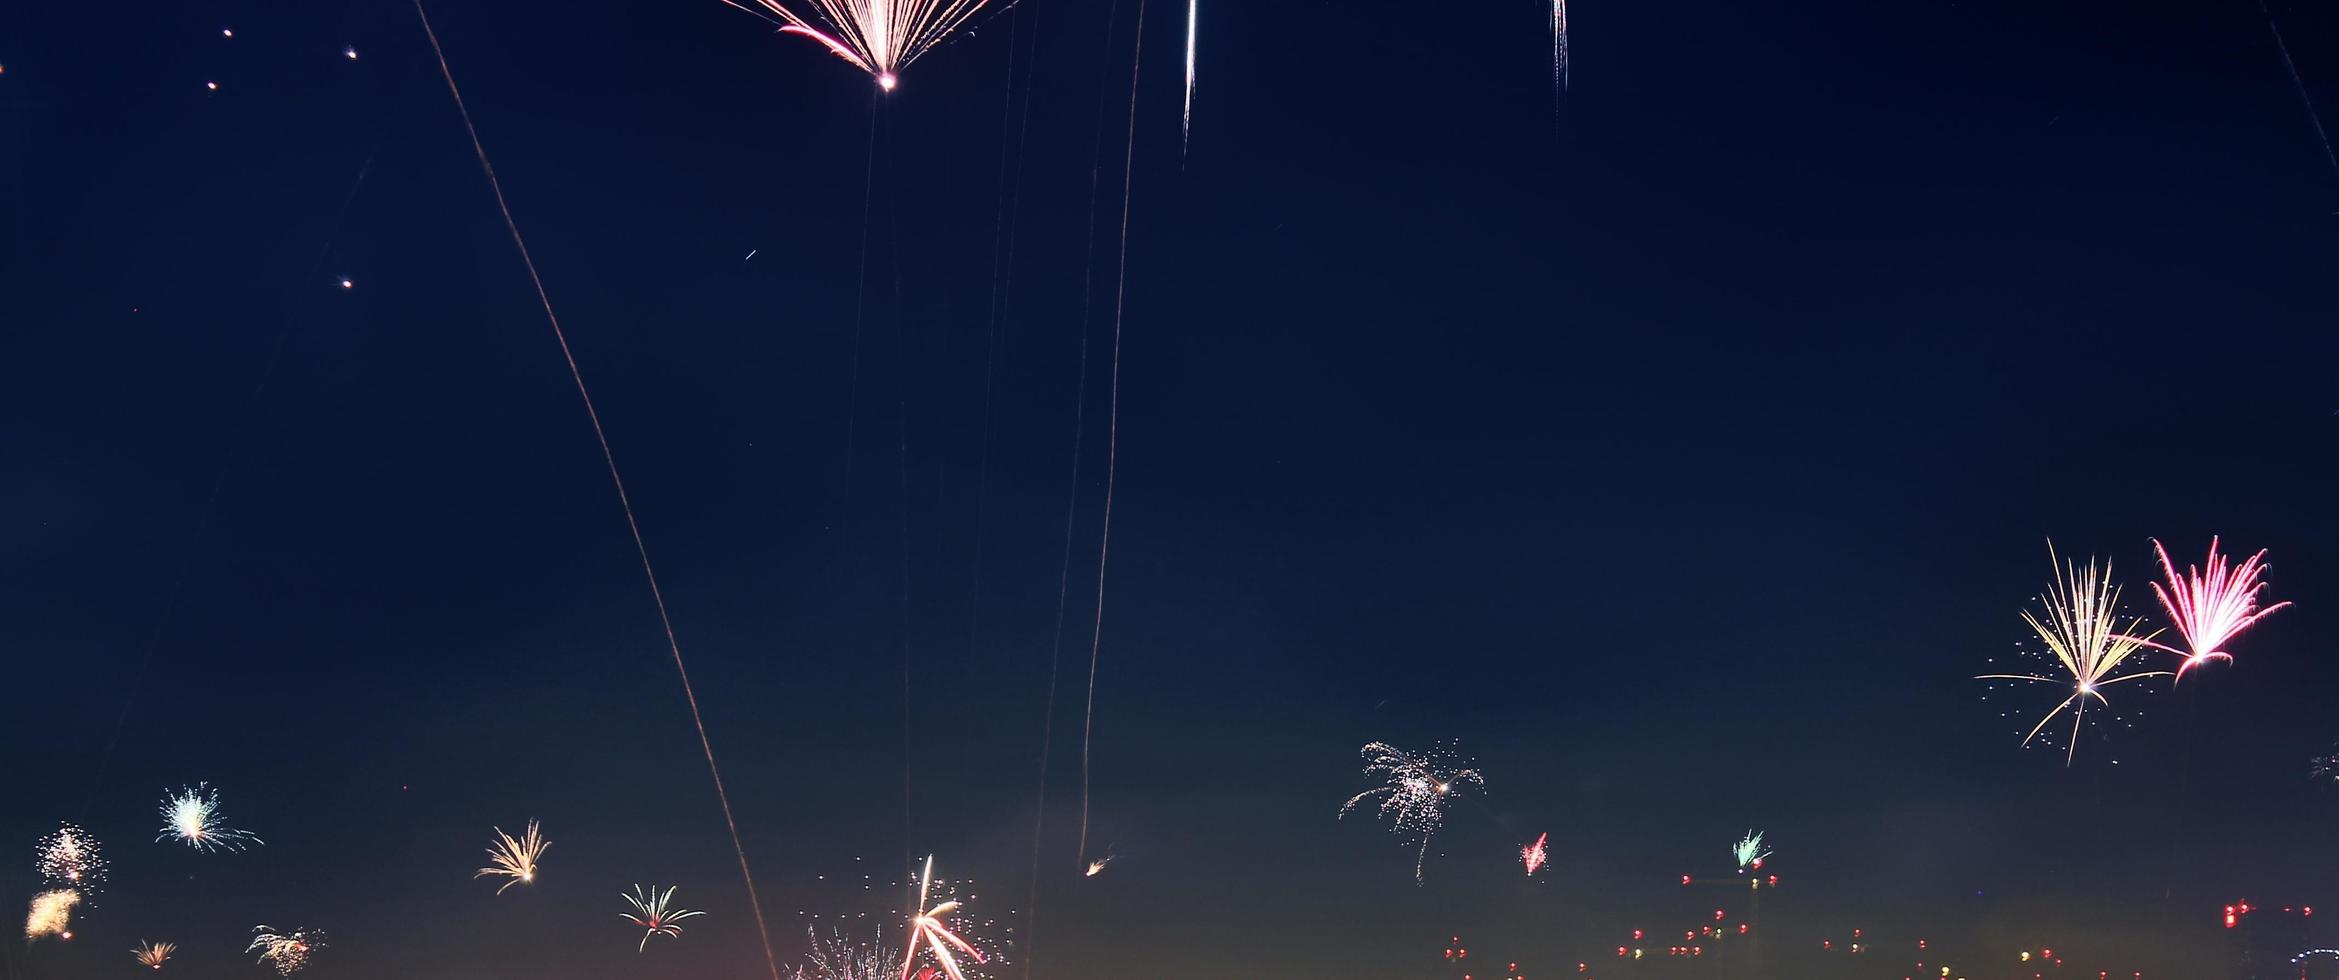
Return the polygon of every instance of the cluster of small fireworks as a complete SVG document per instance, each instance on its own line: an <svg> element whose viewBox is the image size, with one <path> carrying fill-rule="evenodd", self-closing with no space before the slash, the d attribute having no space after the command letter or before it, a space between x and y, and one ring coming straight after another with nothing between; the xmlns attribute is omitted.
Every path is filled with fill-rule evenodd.
<svg viewBox="0 0 2339 980"><path fill-rule="evenodd" d="M2028 746L2047 725L2067 709L2074 714L2067 764L2073 759L2088 700L2110 705L2100 689L2110 684L2158 676L2172 676L2166 671L2144 671L2114 676L2121 664L2152 644L2153 633L2136 636L2142 621L2132 616L2123 621L2117 611L2120 589L2111 583L2109 563L2100 565L2092 559L2083 567L2066 560L2057 560L2050 542L2049 550L2055 576L2042 600L2044 617L2025 610L2020 616L2052 655L2068 678L2021 674L1987 674L1976 678L2070 685L2071 692L2028 731L2022 743Z"/></svg>
<svg viewBox="0 0 2339 980"><path fill-rule="evenodd" d="M2287 601L2258 610L2257 593L2265 587L2257 578L2265 570L2263 549L2234 568L2218 550L2218 539L2212 536L2204 569L2188 566L2186 574L2180 577L2158 539L2151 542L2169 583L2165 589L2159 582L2151 584L2156 596L2186 643L2185 658L2175 674L2180 681L2186 671L2211 659L2232 660L2222 645L2259 619L2291 604Z"/></svg>
<svg viewBox="0 0 2339 980"><path fill-rule="evenodd" d="M706 914L702 911L671 906L671 899L678 886L670 886L661 894L653 884L646 892L638 883L631 893L622 895L636 911L632 913L618 913L645 931L636 952L645 951L648 939L657 934L679 939L683 931L675 924L683 919Z"/></svg>
<svg viewBox="0 0 2339 980"><path fill-rule="evenodd" d="M1339 812L1342 818L1363 801L1378 798L1378 812L1392 819L1392 832L1417 842L1416 880L1421 881L1428 843L1443 823L1445 802L1459 794L1465 784L1484 788L1481 774L1456 757L1442 744L1427 753L1415 754L1381 742L1369 742L1360 749L1366 775L1382 777L1386 784L1357 794L1343 804Z"/></svg>
<svg viewBox="0 0 2339 980"><path fill-rule="evenodd" d="M881 88L890 92L897 83L900 70L960 29L984 4L985 0L753 0L756 5L779 19L781 32L803 36L819 42L841 58L874 76ZM724 0L732 6L751 13L759 12L736 0Z"/></svg>
<svg viewBox="0 0 2339 980"><path fill-rule="evenodd" d="M810 950L807 963L794 971L793 980L887 980L897 951L883 943L881 931L874 929L868 942L853 941L832 930L825 939L808 926L807 937Z"/></svg>
<svg viewBox="0 0 2339 980"><path fill-rule="evenodd" d="M1765 847L1764 836L1761 832L1750 829L1731 849L1739 871L1760 869L1764 860L1768 858L1772 852Z"/></svg>
<svg viewBox="0 0 2339 980"><path fill-rule="evenodd" d="M76 889L86 895L95 891L104 881L106 867L97 841L76 825L64 824L56 831L42 838L37 845L36 869L44 882L55 887Z"/></svg>
<svg viewBox="0 0 2339 980"><path fill-rule="evenodd" d="M532 819L528 822L523 836L517 840L495 827L497 838L487 850L492 865L478 870L474 877L501 876L509 878L497 891L498 896L515 884L533 882L538 860L549 847L549 842L541 837L538 822Z"/></svg>
<svg viewBox="0 0 2339 980"><path fill-rule="evenodd" d="M254 835L225 825L221 817L217 790L208 788L208 783L200 783L194 788L184 788L176 795L167 795L160 809L166 824L157 840L175 838L200 851L209 852L217 850L240 851L249 845L265 843Z"/></svg>
<svg viewBox="0 0 2339 980"><path fill-rule="evenodd" d="M134 958L139 964L158 970L169 960L177 948L175 944L170 942L150 943L142 940L140 946L131 950Z"/></svg>
<svg viewBox="0 0 2339 980"><path fill-rule="evenodd" d="M254 928L255 937L246 949L246 953L257 953L257 962L268 964L282 976L290 976L307 966L312 955L326 947L323 931L302 928L280 933L272 927L263 924Z"/></svg>
<svg viewBox="0 0 2339 980"><path fill-rule="evenodd" d="M920 874L918 897L908 924L909 936L905 947L900 976L907 980L920 954L919 945L923 941L942 974L952 980L967 980L957 956L964 954L977 964L989 963L990 957L975 945L947 927L944 918L959 910L962 904L945 885L940 896L935 894L937 881L933 876L933 856L929 855ZM935 904L927 905L931 898L943 898Z"/></svg>
<svg viewBox="0 0 2339 980"><path fill-rule="evenodd" d="M1547 850L1548 832L1539 835L1534 841L1522 849L1521 856L1527 874L1530 878L1547 863Z"/></svg>
<svg viewBox="0 0 2339 980"><path fill-rule="evenodd" d="M66 940L71 940L70 921L72 910L83 900L80 892L70 888L47 890L34 895L29 904L25 932L28 942L50 936Z"/></svg>

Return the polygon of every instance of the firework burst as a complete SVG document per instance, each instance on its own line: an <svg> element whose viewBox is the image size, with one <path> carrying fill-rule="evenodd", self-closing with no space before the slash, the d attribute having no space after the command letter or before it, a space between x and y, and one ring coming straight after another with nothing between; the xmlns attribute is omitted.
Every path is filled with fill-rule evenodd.
<svg viewBox="0 0 2339 980"><path fill-rule="evenodd" d="M781 33L795 34L817 41L839 57L874 76L882 90L891 91L897 83L899 71L960 29L983 7L985 0L752 0L754 8L738 0L723 0L738 9L779 19Z"/></svg>
<svg viewBox="0 0 2339 980"><path fill-rule="evenodd" d="M194 788L184 788L176 795L167 795L159 810L166 823L157 841L175 838L200 851L208 852L217 850L242 851L246 846L265 843L250 833L229 827L222 821L217 790L208 788L208 783L200 783Z"/></svg>
<svg viewBox="0 0 2339 980"><path fill-rule="evenodd" d="M25 932L28 942L50 936L66 940L71 940L70 921L72 912L82 899L81 893L74 889L66 888L46 891L36 894L29 903Z"/></svg>
<svg viewBox="0 0 2339 980"><path fill-rule="evenodd" d="M2068 708L2074 715L2071 743L2067 752L2067 766L2073 760L2088 698L2109 706L2100 689L2110 684L2157 676L2171 676L2168 671L2148 671L2112 676L2123 662L2152 643L2153 634L2132 635L2141 621L2132 617L2121 623L2116 609L2120 590L2110 582L2108 562L2100 568L2092 559L2084 568L2067 560L2057 560L2050 542L2050 561L2055 563L2055 579L2041 600L2046 612L2043 618L2027 610L2020 615L2069 676L2065 678L2016 674L1981 675L1976 679L2021 681L2052 684L2070 684L2072 693L2063 699L2030 730L2023 742L2026 747L2047 725Z"/></svg>
<svg viewBox="0 0 2339 980"><path fill-rule="evenodd" d="M956 949L979 964L989 961L984 953L949 929L943 922L944 917L960 908L961 903L953 898L928 907L933 885L933 857L929 854L920 877L918 897L914 911L909 921L909 935L900 972L900 980L908 980L918 955L920 940L927 944L943 975L952 980L965 980L965 976L952 950Z"/></svg>
<svg viewBox="0 0 2339 980"><path fill-rule="evenodd" d="M1741 872L1760 869L1763 863L1772 853L1765 845L1764 836L1761 832L1750 829L1731 849L1738 868Z"/></svg>
<svg viewBox="0 0 2339 980"><path fill-rule="evenodd" d="M176 950L176 945L170 942L150 943L142 940L140 946L131 950L134 958L139 964L158 970L169 960Z"/></svg>
<svg viewBox="0 0 2339 980"><path fill-rule="evenodd" d="M889 980L895 950L884 944L876 929L868 942L855 942L833 931L824 938L808 927L807 938L810 949L806 964L797 968L794 974L795 980Z"/></svg>
<svg viewBox="0 0 2339 980"><path fill-rule="evenodd" d="M2230 661L2233 657L2222 648L2225 643L2266 615L2292 604L2286 601L2259 610L2256 597L2265 584L2257 580L2265 569L2263 549L2235 567L2229 567L2226 557L2218 551L2218 538L2213 536L2203 568L2188 567L2180 577L2158 539L2152 542L2169 584L2164 588L2160 582L2152 583L2152 589L2186 643L2185 658L2175 674L2179 681L2187 670L2213 659Z"/></svg>
<svg viewBox="0 0 2339 980"><path fill-rule="evenodd" d="M538 822L532 819L527 825L523 836L517 840L495 827L497 839L487 850L492 865L478 870L474 877L502 876L510 878L497 891L498 896L515 884L532 882L539 858L549 847L549 842L541 837Z"/></svg>
<svg viewBox="0 0 2339 980"><path fill-rule="evenodd" d="M1342 818L1363 802L1377 797L1379 814L1392 818L1392 832L1417 843L1416 881L1421 882L1428 843L1443 823L1445 803L1459 794L1465 784L1484 788L1482 774L1455 758L1442 744L1427 754L1414 754L1379 741L1361 747L1365 774L1384 778L1385 784L1352 796L1338 811Z"/></svg>
<svg viewBox="0 0 2339 980"><path fill-rule="evenodd" d="M268 964L282 976L290 976L307 966L314 954L326 947L323 931L302 928L282 933L265 924L254 927L255 937L245 952L258 954L256 962Z"/></svg>
<svg viewBox="0 0 2339 980"><path fill-rule="evenodd" d="M1530 878L1547 863L1547 844L1548 834L1544 833L1522 849L1521 856L1527 874Z"/></svg>
<svg viewBox="0 0 2339 980"><path fill-rule="evenodd" d="M645 951L647 940L656 935L666 935L670 938L679 938L683 931L675 924L683 919L703 915L704 911L673 907L670 903L677 886L670 886L661 894L653 884L646 892L637 883L632 893L622 895L635 909L636 913L620 913L620 915L646 931L636 951Z"/></svg>
<svg viewBox="0 0 2339 980"><path fill-rule="evenodd" d="M97 841L78 826L64 824L56 831L41 839L37 846L36 868L42 879L51 886L76 890L88 895L104 882L106 867Z"/></svg>

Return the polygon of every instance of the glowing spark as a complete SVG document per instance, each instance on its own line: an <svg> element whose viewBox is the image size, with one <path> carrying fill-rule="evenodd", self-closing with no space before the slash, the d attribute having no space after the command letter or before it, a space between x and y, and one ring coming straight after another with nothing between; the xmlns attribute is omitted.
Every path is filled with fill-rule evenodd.
<svg viewBox="0 0 2339 980"><path fill-rule="evenodd" d="M2050 541L2050 561L2055 563L2055 579L2042 599L2046 613L2044 620L2027 610L2020 615L2068 673L2073 692L2038 722L2022 742L2026 747L2050 721L2076 704L2071 744L2067 752L2067 767L2075 756L2079 730L2088 697L2109 706L2100 689L2109 684L2156 676L2170 676L2168 671L2149 671L2109 677L2126 659L2152 643L2154 633L2139 637L2128 634L2141 622L2133 618L2121 625L2115 612L2120 589L2110 584L2108 562L2099 570L2093 559L2082 569L2070 561L2057 561ZM2031 675L1980 675L1977 679L2017 680L2053 684L2065 683L2062 679Z"/></svg>
<svg viewBox="0 0 2339 980"><path fill-rule="evenodd" d="M142 965L158 970L170 959L176 949L176 944L168 942L149 943L142 940L141 945L131 951L136 961Z"/></svg>
<svg viewBox="0 0 2339 980"><path fill-rule="evenodd" d="M1100 874L1113 858L1109 855L1089 862L1084 877L1094 877Z"/></svg>
<svg viewBox="0 0 2339 980"><path fill-rule="evenodd" d="M1357 794L1342 805L1339 812L1343 818L1362 801L1379 796L1378 812L1393 819L1392 832L1418 840L1416 878L1420 883L1429 840L1442 825L1445 801L1458 793L1464 783L1484 788L1480 772L1457 764L1442 745L1426 754L1417 755L1380 742L1364 744L1360 751L1365 760L1364 773L1385 778L1386 784Z"/></svg>
<svg viewBox="0 0 2339 980"><path fill-rule="evenodd" d="M1553 73L1555 86L1563 92L1567 87L1569 75L1569 48L1567 12L1565 0L1553 0L1551 27L1553 38Z"/></svg>
<svg viewBox="0 0 2339 980"><path fill-rule="evenodd" d="M220 817L217 790L208 789L208 783L200 783L194 788L183 788L176 796L166 796L160 811L166 822L158 841L175 837L199 851L229 850L241 851L249 844L265 844L261 840L247 832L225 826Z"/></svg>
<svg viewBox="0 0 2339 980"><path fill-rule="evenodd" d="M257 962L270 964L281 976L289 976L305 967L313 954L326 947L323 931L307 929L296 929L286 933L281 933L264 924L254 927L255 938L245 952L258 952Z"/></svg>
<svg viewBox="0 0 2339 980"><path fill-rule="evenodd" d="M1198 0L1189 0L1188 19L1186 35L1184 104L1182 130L1182 151L1190 139L1193 96L1195 92Z"/></svg>
<svg viewBox="0 0 2339 980"><path fill-rule="evenodd" d="M532 882L540 856L549 848L549 842L541 838L537 821L532 819L528 824L523 836L517 840L495 827L498 839L487 850L492 865L478 870L474 877L503 876L511 879L498 888L497 895L515 884Z"/></svg>
<svg viewBox="0 0 2339 980"><path fill-rule="evenodd" d="M343 53L346 60L354 61L358 59L358 53L354 46L345 46Z"/></svg>
<svg viewBox="0 0 2339 980"><path fill-rule="evenodd" d="M929 855L924 864L916 908L925 910L914 913L909 922L910 933L900 973L901 980L908 980L917 957L919 940L925 941L944 974L952 980L966 980L952 952L953 947L971 957L977 964L987 962L983 954L943 925L943 917L960 908L957 900L948 900L928 908L927 903L932 882L933 856Z"/></svg>
<svg viewBox="0 0 2339 980"><path fill-rule="evenodd" d="M1759 869L1764 861L1772 853L1764 846L1764 836L1760 831L1749 830L1743 838L1733 845L1732 852L1740 870Z"/></svg>
<svg viewBox="0 0 2339 980"><path fill-rule="evenodd" d="M818 42L843 59L874 76L882 90L893 91L898 81L897 73L959 29L983 6L986 0L753 0L754 4L780 19L782 33L796 34ZM759 12L739 0L723 1L750 14Z"/></svg>
<svg viewBox="0 0 2339 980"><path fill-rule="evenodd" d="M353 280L344 276L338 280L339 287L345 290L353 289L354 285Z"/></svg>
<svg viewBox="0 0 2339 980"><path fill-rule="evenodd" d="M703 915L703 911L669 907L676 886L669 886L662 895L653 885L646 893L637 883L632 894L622 895L639 913L619 913L625 918L646 930L636 952L645 951L648 938L657 935L666 935L670 938L679 938L682 931L675 923L683 919Z"/></svg>
<svg viewBox="0 0 2339 980"><path fill-rule="evenodd" d="M36 894L30 901L25 930L28 942L52 935L67 940L71 940L70 919L72 911L82 900L81 892L73 889L56 889Z"/></svg>
<svg viewBox="0 0 2339 980"><path fill-rule="evenodd" d="M894 951L874 935L868 943L852 942L833 932L825 940L808 927L807 932L810 948L808 959L809 971L799 968L796 972L796 980L889 980Z"/></svg>
<svg viewBox="0 0 2339 980"><path fill-rule="evenodd" d="M2265 570L2263 549L2236 567L2229 567L2226 557L2218 552L2218 538L2212 537L2204 570L2189 566L2184 576L2179 576L2159 541L2152 541L2169 583L2166 588L2156 581L2151 587L2186 642L2185 659L2175 674L2179 682L2186 671L2211 659L2231 661L2232 656L2221 648L2226 642L2264 616L2292 604L2286 601L2261 609L2256 608L2257 594L2265 585L2257 577Z"/></svg>
<svg viewBox="0 0 2339 980"><path fill-rule="evenodd" d="M222 28L221 35L225 38L232 39L234 36L232 29Z"/></svg>
<svg viewBox="0 0 2339 980"><path fill-rule="evenodd" d="M215 92L220 88L216 81L207 81L204 83L207 90Z"/></svg>
<svg viewBox="0 0 2339 980"><path fill-rule="evenodd" d="M80 828L70 824L64 824L56 831L41 839L37 847L36 867L40 876L50 885L74 889L86 894L93 891L103 882L106 869L97 841Z"/></svg>
<svg viewBox="0 0 2339 980"><path fill-rule="evenodd" d="M1548 833L1538 835L1536 840L1522 849L1522 859L1528 876L1531 877L1547 863L1547 845Z"/></svg>

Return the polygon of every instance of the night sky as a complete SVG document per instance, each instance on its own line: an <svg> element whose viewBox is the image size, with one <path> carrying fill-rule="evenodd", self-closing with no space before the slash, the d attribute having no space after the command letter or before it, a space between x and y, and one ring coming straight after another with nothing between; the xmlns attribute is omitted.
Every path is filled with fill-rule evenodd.
<svg viewBox="0 0 2339 980"><path fill-rule="evenodd" d="M974 899L958 919L1015 946L990 978L1448 977L1447 938L1538 979L1613 972L1620 934L1676 935L1742 895L1678 884L1724 871L1741 832L1766 830L1784 886L1764 899L1762 964L1693 975L1903 977L1920 937L1977 980L2048 944L2078 969L2224 977L2223 904L2339 902L2339 791L2307 776L2339 734L2339 531L2331 459L2339 434L2339 178L2254 2L1576 3L1572 87L1556 98L1538 3L1203 2L1192 146L1180 153L1182 3L1144 10L1119 381L1118 451L1090 763L1089 856L1114 856L1103 875L1081 877L1082 734L1103 500L1135 0L1025 0L926 55L881 99L867 75L718 1L557 4L437 3L430 15L600 410L665 593L784 968L802 957L805 927L899 925L905 871L927 854ZM106 842L114 878L67 943L0 944L8 978L127 977L138 939L181 943L165 977L263 978L241 949L255 923L326 929L316 980L767 976L741 876L665 641L592 430L410 4L18 3L0 12L0 739L0 905L23 907L36 838L70 820ZM2271 548L2270 598L2298 601L2236 642L2237 662L2116 691L2127 718L2060 750L2018 745L2052 691L1984 695L2060 552L2111 559L2131 613L2149 613L2150 538L2197 562L2213 532L2242 553ZM1368 813L1336 820L1367 741L1455 745L1486 771L1486 791L1453 807L1416 886L1410 849ZM204 780L265 847L214 856L155 841L163 792ZM2309 94L2339 105L2339 10L2272 0ZM554 844L534 885L469 880L492 833L538 817ZM618 894L640 882L710 913L639 955ZM1853 972L1815 952L1859 927L1883 949ZM1548 831L1553 865L1530 881L1517 849Z"/></svg>

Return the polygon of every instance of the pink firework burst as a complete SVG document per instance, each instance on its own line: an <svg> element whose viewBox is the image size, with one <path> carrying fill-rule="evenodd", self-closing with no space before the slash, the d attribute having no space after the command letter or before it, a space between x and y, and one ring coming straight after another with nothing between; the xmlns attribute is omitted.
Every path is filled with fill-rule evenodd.
<svg viewBox="0 0 2339 980"><path fill-rule="evenodd" d="M1531 877L1547 863L1547 848L1548 832L1540 835L1533 842L1522 849L1522 858L1527 875Z"/></svg>
<svg viewBox="0 0 2339 980"><path fill-rule="evenodd" d="M2180 577L2158 539L2152 541L2167 578L2166 587L2156 581L2151 587L2186 642L2185 659L2176 672L2179 681L2187 670L2213 659L2231 661L2231 655L2222 648L2229 640L2264 616L2292 604L2285 602L2257 609L2258 593L2266 585L2257 579L2265 569L2263 549L2235 567L2218 551L2218 539L2213 535L2203 569L2190 566Z"/></svg>

